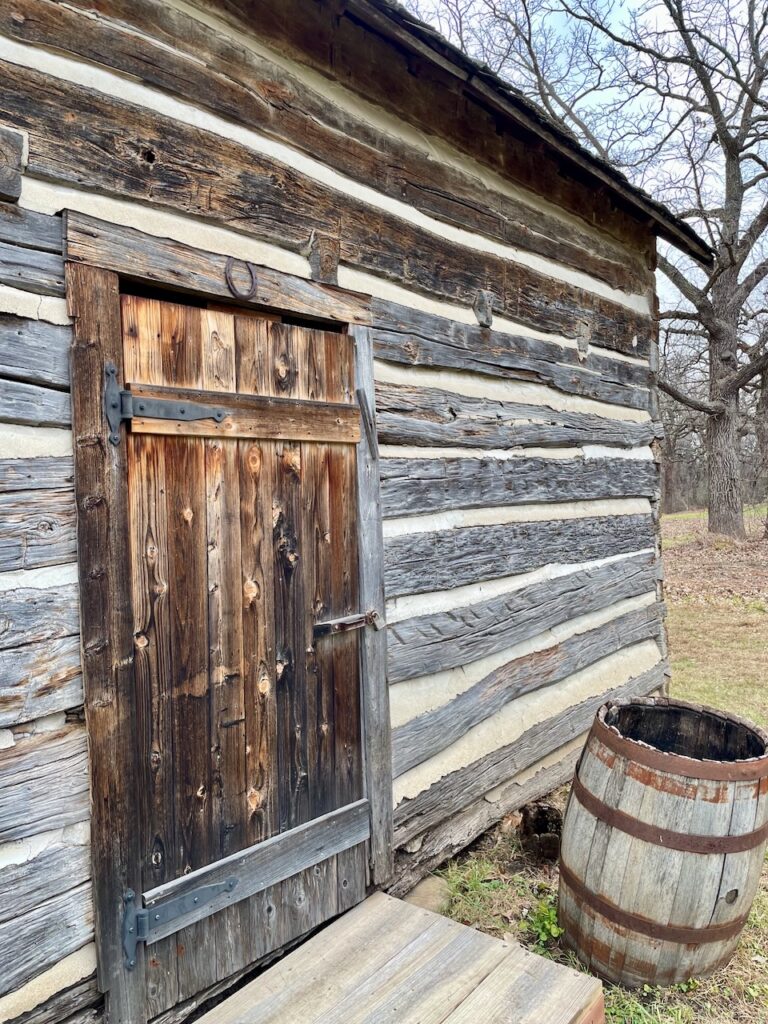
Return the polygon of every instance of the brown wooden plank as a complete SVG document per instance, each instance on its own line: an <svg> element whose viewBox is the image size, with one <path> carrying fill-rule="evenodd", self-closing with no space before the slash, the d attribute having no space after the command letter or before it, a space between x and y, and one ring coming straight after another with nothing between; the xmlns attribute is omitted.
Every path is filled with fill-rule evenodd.
<svg viewBox="0 0 768 1024"><path fill-rule="evenodd" d="M106 271L67 265L67 306L75 321L72 363L76 495L77 499L83 666L87 722L91 755L92 845L96 931L100 989L109 991L106 1007L114 1020L145 1021L144 1000L143 953L139 950L137 971L126 972L123 962L121 927L122 896L127 886L140 890L140 837L134 823L138 820L137 787L133 784L135 731L132 617L130 605L130 574L126 556L129 536L125 495L126 447L108 444L103 405L104 364L114 362L122 379L123 359L117 274Z"/></svg>
<svg viewBox="0 0 768 1024"><path fill-rule="evenodd" d="M356 443L361 437L357 409L346 405L304 401L294 401L270 397L257 397L229 394L218 396L209 390L163 389L137 384L131 386L136 414L131 421L131 432L183 436L256 439L269 438L296 441L327 441ZM170 400L182 406L184 402L202 403L222 413L225 417L219 422L212 418L193 420L171 420L141 417L141 398Z"/></svg>
<svg viewBox="0 0 768 1024"><path fill-rule="evenodd" d="M218 438L205 441L205 477L207 500L209 671L212 766L212 858L217 860L248 846L247 824L246 728L242 607L239 469L239 442ZM234 392L237 388L235 322L232 312L202 311L203 385L208 390ZM209 924L215 932L216 966L218 979L231 975L250 960L251 930L250 908L241 904L223 911Z"/></svg>
<svg viewBox="0 0 768 1024"><path fill-rule="evenodd" d="M268 440L240 443L240 515L243 605L243 638L246 703L246 769L248 785L247 837L250 844L269 838L279 829L277 738L277 700L274 604L274 573L272 501L275 469L275 443ZM235 321L237 390L247 394L270 395L271 387L267 354L268 327L266 322L237 314Z"/></svg>
<svg viewBox="0 0 768 1024"><path fill-rule="evenodd" d="M21 180L23 165L23 158L24 140L21 133L3 125L0 129L0 199L15 202L21 197Z"/></svg>

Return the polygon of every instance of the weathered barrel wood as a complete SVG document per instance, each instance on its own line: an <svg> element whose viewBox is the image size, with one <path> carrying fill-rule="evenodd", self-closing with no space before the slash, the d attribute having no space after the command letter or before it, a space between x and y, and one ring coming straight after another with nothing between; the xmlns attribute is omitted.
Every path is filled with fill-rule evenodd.
<svg viewBox="0 0 768 1024"><path fill-rule="evenodd" d="M624 702L617 711L601 708L579 765L566 816L561 853L560 918L568 943L589 968L611 982L630 986L675 984L713 971L727 963L735 949L757 889L768 838L768 737L756 728L724 715L662 698ZM660 715L668 715L671 725L659 731Z"/></svg>

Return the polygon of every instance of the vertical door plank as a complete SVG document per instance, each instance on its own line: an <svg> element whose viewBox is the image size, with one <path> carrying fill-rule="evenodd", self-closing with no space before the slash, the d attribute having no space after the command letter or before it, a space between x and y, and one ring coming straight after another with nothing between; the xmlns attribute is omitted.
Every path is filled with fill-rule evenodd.
<svg viewBox="0 0 768 1024"><path fill-rule="evenodd" d="M392 792L391 730L386 669L386 631L367 629L362 640L361 651L362 682L364 687L363 724L365 739L365 760L366 792L371 808L371 865L374 884L383 885L392 877L394 844ZM365 608L376 610L384 622L383 547L378 449L374 435L370 440L364 428L357 454L358 532L361 541L359 569L360 599ZM375 432L375 405L372 344L369 330L353 326L350 331L356 346L356 388L363 394Z"/></svg>
<svg viewBox="0 0 768 1024"><path fill-rule="evenodd" d="M301 549L302 493L303 466L301 444L279 441L276 445L273 515L274 527L276 658L278 762L279 770L278 784L280 832L308 821L309 817L306 680L305 665L305 610L303 606L302 576L308 553ZM301 349L305 341L304 333L280 324L271 324L268 334L272 393L287 398L299 397L298 369Z"/></svg>
<svg viewBox="0 0 768 1024"><path fill-rule="evenodd" d="M239 441L215 438L205 441L205 480L207 496L209 667L212 772L211 810L212 820L212 859L219 859L248 846L247 825L246 728L243 659L243 643L239 469ZM202 311L203 385L204 390L234 392L237 386L235 327L232 312ZM250 910L246 903L240 903L215 915L210 924L215 933L217 980L230 975L245 965L251 943Z"/></svg>
<svg viewBox="0 0 768 1024"><path fill-rule="evenodd" d="M132 594L135 645L137 734L140 756L138 783L141 804L142 886L144 890L173 878L174 852L176 841L173 816L169 812L174 800L173 749L173 680L171 664L168 547L166 514L165 441L158 437L126 434L124 441L128 454L128 487L131 527ZM121 296L126 381L159 384L165 381L161 356L161 302L132 296ZM178 1000L177 952L175 939L170 938L155 944L146 956L147 1010L150 1018Z"/></svg>
<svg viewBox="0 0 768 1024"><path fill-rule="evenodd" d="M173 680L175 685L173 706L175 855L174 878L215 860L212 838L211 803L212 782L209 707L207 574L207 500L205 490L205 458L204 441L193 438L176 437L166 440L166 461L169 576L172 614L170 624ZM202 310L164 303L162 313L162 359L165 381L169 386L202 387ZM215 937L203 922L176 933L180 1000L217 980Z"/></svg>
<svg viewBox="0 0 768 1024"><path fill-rule="evenodd" d="M275 446L273 441L241 442L239 471L242 578L242 608L246 709L247 832L249 846L270 837L279 830L277 725L276 664L274 605L273 503ZM267 323L238 315L235 320L237 391L261 396L271 394L271 376L269 360Z"/></svg>
<svg viewBox="0 0 768 1024"><path fill-rule="evenodd" d="M114 363L123 382L123 356L118 277L112 272L67 263L66 272L68 312L75 319L71 365L76 502L78 511L79 583L85 703L90 749L92 816L91 845L100 989L106 992L107 1021L146 1022L143 950L138 951L136 970L125 971L122 947L123 894L129 888L140 892L141 884L136 768L131 579L128 555L129 533L126 488L127 463L126 446L109 444L103 399L106 363Z"/></svg>

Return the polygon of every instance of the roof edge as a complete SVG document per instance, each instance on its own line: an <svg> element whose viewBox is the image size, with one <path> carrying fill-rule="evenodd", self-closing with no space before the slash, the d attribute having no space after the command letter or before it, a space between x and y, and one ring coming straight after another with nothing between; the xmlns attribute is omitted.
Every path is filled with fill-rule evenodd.
<svg viewBox="0 0 768 1024"><path fill-rule="evenodd" d="M694 229L661 203L630 182L622 172L590 152L573 136L548 118L538 107L487 67L474 60L428 25L417 18L393 0L347 0L347 8L377 31L425 57L464 82L465 86L510 119L550 145L572 164L615 192L639 215L647 218L655 225L658 235L706 267L712 266L715 252Z"/></svg>

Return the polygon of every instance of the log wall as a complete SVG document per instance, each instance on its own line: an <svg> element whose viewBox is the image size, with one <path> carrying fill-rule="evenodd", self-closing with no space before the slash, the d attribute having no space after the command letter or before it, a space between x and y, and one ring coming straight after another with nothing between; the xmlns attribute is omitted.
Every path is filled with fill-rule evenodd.
<svg viewBox="0 0 768 1024"><path fill-rule="evenodd" d="M281 39L269 16L251 12L253 32L232 21L238 5L129 0L13 0L0 15L0 377L0 1022L97 1021L88 848L87 750L82 714L69 388L70 327L64 305L61 211L67 209L303 277L330 280L372 297L377 413L381 454L397 858L396 893L509 811L567 779L594 711L607 694L647 693L664 684L665 657L658 550L653 263L654 239L606 196L588 201L580 184L566 197L553 164L534 193L527 168L509 154L470 152L466 139L429 136L423 110L401 117L335 82L295 59L296 41Z"/></svg>

